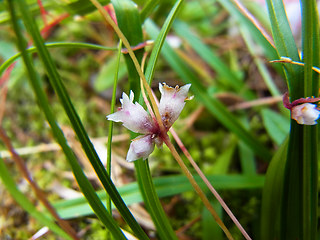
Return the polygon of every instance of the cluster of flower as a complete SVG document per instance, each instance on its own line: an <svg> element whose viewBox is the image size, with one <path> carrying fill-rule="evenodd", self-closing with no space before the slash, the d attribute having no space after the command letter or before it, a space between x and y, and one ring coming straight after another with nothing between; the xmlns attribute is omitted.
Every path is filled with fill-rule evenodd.
<svg viewBox="0 0 320 240"><path fill-rule="evenodd" d="M131 90L129 98L127 94L123 93L122 98L120 101L122 105L118 112L108 115L106 119L116 122L122 122L124 127L134 132L143 134L132 140L129 150L127 154L126 160L130 162L141 158L146 159L153 152L155 144L156 145L161 148L164 136L156 119L153 119L138 102L133 103L134 95ZM165 84L159 84L159 89L161 93L159 108L159 112L161 116L164 127L167 132L175 121L176 121L185 105L185 101L187 98L188 92L191 85L190 83L180 88L177 86L174 88L168 86Z"/></svg>
<svg viewBox="0 0 320 240"><path fill-rule="evenodd" d="M126 94L124 92L120 101L122 105L117 112L107 116L107 119L116 122L122 122L124 127L134 132L143 134L132 140L127 155L126 160L130 162L141 158L146 159L153 152L155 144L156 145L161 148L166 133L177 119L184 107L191 84L188 84L182 87L177 86L174 88L160 83L159 88L161 95L159 107L159 112L161 116L162 123L165 129L165 133L161 132L159 124L155 118L150 116L138 102L133 103L134 97L134 93L130 91L130 97ZM320 116L320 111L314 103L320 101L320 98L303 98L290 102L288 93L285 93L283 100L284 106L291 111L291 118L295 120L300 124L309 125L315 125L317 120Z"/></svg>

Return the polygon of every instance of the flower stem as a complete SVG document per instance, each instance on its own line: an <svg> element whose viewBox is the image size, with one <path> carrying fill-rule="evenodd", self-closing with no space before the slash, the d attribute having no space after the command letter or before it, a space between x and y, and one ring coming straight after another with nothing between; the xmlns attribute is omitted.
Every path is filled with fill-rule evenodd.
<svg viewBox="0 0 320 240"><path fill-rule="evenodd" d="M92 3L98 10L105 19L111 26L122 41L124 46L126 47L129 54L143 83L144 87L145 87L151 102L158 123L161 130L161 131L165 131L165 127L164 126L156 103L154 98L153 98L151 89L146 80L145 76L142 71L139 63L127 39L122 32L115 22L112 19L107 12L100 3L96 0L90 0Z"/></svg>
<svg viewBox="0 0 320 240"><path fill-rule="evenodd" d="M208 199L203 192L200 187L196 182L190 171L188 169L181 158L173 145L170 140L168 135L166 134L163 138L164 141L170 150L172 154L178 163L190 182L197 193L206 207L214 218L217 223L221 228L224 232L229 240L232 240L233 238L229 231L224 224L210 203Z"/></svg>
<svg viewBox="0 0 320 240"><path fill-rule="evenodd" d="M251 240L250 236L247 233L240 223L226 204L219 194L211 184L204 174L203 173L190 154L173 128L171 128L170 131L173 137L193 167L204 182L212 193L216 198L229 216L238 228L243 235L247 240Z"/></svg>

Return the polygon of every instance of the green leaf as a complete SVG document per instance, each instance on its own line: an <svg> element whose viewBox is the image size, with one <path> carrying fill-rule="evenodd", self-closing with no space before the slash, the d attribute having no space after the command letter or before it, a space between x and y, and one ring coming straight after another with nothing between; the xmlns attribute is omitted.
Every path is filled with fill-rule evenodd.
<svg viewBox="0 0 320 240"><path fill-rule="evenodd" d="M244 15L240 12L240 11L235 5L233 1L229 0L217 0L230 14L233 18L235 18L240 25L248 30L255 41L256 42L263 48L264 52L265 55L270 59L276 59L278 56L276 51L274 47L268 41L263 35L259 29Z"/></svg>
<svg viewBox="0 0 320 240"><path fill-rule="evenodd" d="M141 11L140 16L141 22L144 22L147 17L151 14L158 4L159 4L160 0L148 0L148 1L145 5Z"/></svg>
<svg viewBox="0 0 320 240"><path fill-rule="evenodd" d="M280 221L281 205L283 190L283 186L288 145L288 139L281 145L281 146L276 153L272 159L268 168L264 185L262 199L261 224L261 240L280 239L280 230L281 232Z"/></svg>
<svg viewBox="0 0 320 240"><path fill-rule="evenodd" d="M242 36L245 41L247 47L254 60L255 63L262 77L272 96L280 96L281 94L271 75L268 70L264 60L261 60L261 59L258 52L256 51L257 47L252 38L250 35L248 30L242 26L241 25L240 30Z"/></svg>
<svg viewBox="0 0 320 240"><path fill-rule="evenodd" d="M300 61L300 58L298 52L287 18L284 6L282 0L268 0L266 1L268 8L269 16L272 28L272 32L277 52L278 52L278 58L283 57L288 57L295 61ZM292 100L296 99L302 96L303 90L302 72L303 69L301 67L291 64L287 64L283 66L289 90L290 95Z"/></svg>
<svg viewBox="0 0 320 240"><path fill-rule="evenodd" d="M65 110L76 133L88 158L97 174L97 175L119 211L128 224L138 237L142 239L147 239L146 234L135 220L131 213L126 206L107 173L96 152L72 104L51 57L47 49L44 44L38 28L32 17L24 0L18 1L20 11L27 29L33 40L39 55L48 74L50 82L57 94ZM33 86L37 95L38 101L46 115L54 134L60 145L62 145L79 184L98 217L109 229L116 238L123 239L124 236L120 229L100 201L93 191L92 186L84 175L80 166L67 144L65 139L54 118L47 99L40 85L38 77L36 75L30 59L25 51L25 46L21 42L19 47L24 55L24 61L27 66ZM18 35L19 30L15 31ZM17 26L16 21L14 26Z"/></svg>
<svg viewBox="0 0 320 240"><path fill-rule="evenodd" d="M90 0L75 0L77 1L72 1L66 5L66 8L74 15L81 15L83 16L91 12L96 10L95 6L92 4ZM111 2L109 1L111 0L98 0L100 4L105 5L106 5Z"/></svg>
<svg viewBox="0 0 320 240"><path fill-rule="evenodd" d="M274 142L280 145L284 140L288 134L290 129L290 120L276 112L269 109L264 109L261 111L263 122L268 133Z"/></svg>
<svg viewBox="0 0 320 240"><path fill-rule="evenodd" d="M101 92L113 86L114 81L114 77L117 71L118 71L118 79L122 79L125 75L127 71L126 67L123 63L119 65L119 71L117 68L117 57L112 57L109 61L104 64L98 74L94 82L94 88L97 92Z"/></svg>
<svg viewBox="0 0 320 240"><path fill-rule="evenodd" d="M236 146L236 140L234 136L233 135L233 139L232 139L229 147L220 155L212 166L212 171L211 169L210 173L217 174L225 174L228 172L232 159Z"/></svg>
<svg viewBox="0 0 320 240"><path fill-rule="evenodd" d="M300 195L299 211L301 218L294 223L299 225L299 229L295 231L295 235L290 235L296 238L316 240L317 238L318 214L317 215L318 205L318 134L317 136L318 126L299 126L303 133L303 137L300 141L300 148L302 151L302 159L300 158L299 169L300 171L300 187L299 191ZM319 74L315 74L312 69L313 66L319 66L319 19L317 7L317 2L312 0L310 1L301 0L302 16L302 45L304 68L304 97L319 96ZM290 217L290 212L286 217ZM287 180L292 180L292 178Z"/></svg>
<svg viewBox="0 0 320 240"><path fill-rule="evenodd" d="M108 47L100 45L93 44L87 43L66 42L65 42L59 42L55 43L45 43L45 46L50 49L51 48L85 48L99 50L112 50L110 51L117 50L117 48L115 47ZM0 67L0 75L2 75L5 70L15 61L19 58L20 58L22 54L20 53L18 53L16 54L5 61ZM30 53L34 53L37 52L37 48L35 47L29 47L27 50L26 48L26 52Z"/></svg>
<svg viewBox="0 0 320 240"><path fill-rule="evenodd" d="M196 35L192 33L187 24L181 21L176 21L174 25L174 29L177 34L186 41L187 41L192 48L213 68L220 76L224 80L224 84L231 86L234 89L238 91L244 87L244 84L237 74L231 71L229 67L214 53L212 49L205 45Z"/></svg>
<svg viewBox="0 0 320 240"><path fill-rule="evenodd" d="M245 189L251 189L262 188L264 184L264 176L258 175L251 176L237 175L208 175L207 178L216 189L230 190ZM153 179L156 193L161 197L169 197L189 191L193 191L193 187L184 175L171 175L173 176L158 177ZM54 206L62 217L67 219L81 217L89 215L93 213L91 208L83 197L75 199L59 201L53 204ZM135 182L119 187L119 191L127 205L138 203L143 201L142 193L139 190L139 186L137 182ZM199 176L195 175L195 179L202 189L205 185ZM99 191L98 195L103 201L106 199L106 195L104 191Z"/></svg>
<svg viewBox="0 0 320 240"><path fill-rule="evenodd" d="M117 18L117 22L120 29L125 36L129 42L131 47L135 46L143 42L143 37L141 23L140 19L140 15L136 4L130 0L111 0L114 7ZM135 94L136 97L138 97L140 93L140 77L131 58L128 54L124 54L124 58L127 66L129 78L130 88ZM141 49L134 52L140 64L144 51L144 49Z"/></svg>
<svg viewBox="0 0 320 240"><path fill-rule="evenodd" d="M241 141L239 143L239 152L241 167L243 174L248 175L252 175L256 174L256 162L254 156L254 152L245 144ZM248 116L243 116L240 120L245 129L249 129L249 125Z"/></svg>
<svg viewBox="0 0 320 240"><path fill-rule="evenodd" d="M220 240L224 239L223 235L223 231L221 229L217 224L212 216L208 210L204 206L202 213L202 240L210 240L214 239L216 240ZM213 206L215 210L221 219L223 218L223 209L220 203L216 200L210 202Z"/></svg>

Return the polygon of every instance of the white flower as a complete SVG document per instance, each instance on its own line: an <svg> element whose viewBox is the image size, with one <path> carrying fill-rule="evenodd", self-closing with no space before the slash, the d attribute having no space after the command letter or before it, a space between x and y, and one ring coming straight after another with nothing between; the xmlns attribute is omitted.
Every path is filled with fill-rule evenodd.
<svg viewBox="0 0 320 240"><path fill-rule="evenodd" d="M159 108L160 115L162 116L162 120L164 125L167 129L168 130L177 119L185 105L185 101L187 97L189 89L191 86L191 84L184 85L183 87L179 88L179 85L174 88L167 86L164 82L163 86L160 82L159 84L159 89L161 93Z"/></svg>
<svg viewBox="0 0 320 240"><path fill-rule="evenodd" d="M130 147L127 154L126 160L130 162L136 160L140 158L143 158L144 160L153 152L155 143L154 142L154 138L153 140L152 135L148 134L150 135L143 135L136 137L138 138L133 139L130 145Z"/></svg>
<svg viewBox="0 0 320 240"><path fill-rule="evenodd" d="M122 105L121 110L115 113L111 114L107 116L107 119L116 122L123 122L123 126L132 131L138 133L147 134L153 131L155 127L154 123L149 115L140 104L136 102L137 103L133 104L134 94L131 90L130 95L130 100L127 94L123 93L122 98L120 101Z"/></svg>
<svg viewBox="0 0 320 240"><path fill-rule="evenodd" d="M305 103L303 104L297 105L293 107L292 106L291 114L291 118L297 121L297 123L307 125L313 125L317 124L316 120L318 119L320 115L320 111L316 108L318 106L317 105L309 103Z"/></svg>
<svg viewBox="0 0 320 240"><path fill-rule="evenodd" d="M108 115L106 119L116 122L122 122L125 127L134 132L144 134L132 140L126 159L131 162L140 158L146 159L153 152L155 143L159 147L162 145L163 139L161 139L160 129L155 119L152 119L142 106L136 102L133 104L134 95L132 91L130 93L130 98L124 92L120 101L122 105L118 112ZM163 123L167 132L172 125L178 118L185 104L185 100L187 99L188 91L191 85L190 83L180 88L177 86L174 88L168 86L165 84L159 84L159 89L161 93L161 97L159 107L159 111Z"/></svg>

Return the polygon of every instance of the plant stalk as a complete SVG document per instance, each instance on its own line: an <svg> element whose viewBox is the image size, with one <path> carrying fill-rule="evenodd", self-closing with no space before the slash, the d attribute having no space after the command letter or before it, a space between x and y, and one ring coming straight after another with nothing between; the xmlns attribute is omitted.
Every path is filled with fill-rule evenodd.
<svg viewBox="0 0 320 240"><path fill-rule="evenodd" d="M168 135L166 134L164 138L163 139L165 144L167 145L171 152L174 157L180 166L182 170L187 177L190 182L197 193L206 207L209 211L217 223L221 228L224 232L229 240L232 240L233 238L231 234L222 221L210 203L208 199L200 187L196 182L190 171L188 169L181 158L173 145L170 140Z"/></svg>

